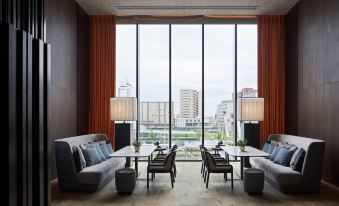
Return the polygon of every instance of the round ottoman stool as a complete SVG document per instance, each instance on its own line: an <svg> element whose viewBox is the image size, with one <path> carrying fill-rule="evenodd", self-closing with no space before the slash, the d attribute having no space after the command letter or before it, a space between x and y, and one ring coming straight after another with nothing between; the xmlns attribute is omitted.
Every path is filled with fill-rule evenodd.
<svg viewBox="0 0 339 206"><path fill-rule="evenodd" d="M262 193L264 186L264 173L262 170L253 168L249 168L249 169L244 170L243 182L244 186L244 191L248 193L249 194L262 194Z"/></svg>
<svg viewBox="0 0 339 206"><path fill-rule="evenodd" d="M124 168L116 170L115 175L115 181L116 189L118 193L131 193L134 191L136 182L136 172L134 169L130 168Z"/></svg>

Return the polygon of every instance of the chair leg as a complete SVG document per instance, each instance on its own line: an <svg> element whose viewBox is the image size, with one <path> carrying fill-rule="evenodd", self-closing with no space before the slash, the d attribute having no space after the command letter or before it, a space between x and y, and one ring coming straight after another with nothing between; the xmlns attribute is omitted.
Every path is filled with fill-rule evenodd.
<svg viewBox="0 0 339 206"><path fill-rule="evenodd" d="M233 171L232 169L231 176L231 187L233 190Z"/></svg>
<svg viewBox="0 0 339 206"><path fill-rule="evenodd" d="M151 179L152 183L154 179L153 177L154 173L151 173Z"/></svg>
<svg viewBox="0 0 339 206"><path fill-rule="evenodd" d="M149 189L149 172L147 170L147 189Z"/></svg>
<svg viewBox="0 0 339 206"><path fill-rule="evenodd" d="M171 181L172 189L174 186L173 182L174 180L174 175L172 170L170 173Z"/></svg>
<svg viewBox="0 0 339 206"><path fill-rule="evenodd" d="M206 188L208 188L209 179L210 173L208 171L206 183Z"/></svg>
<svg viewBox="0 0 339 206"><path fill-rule="evenodd" d="M176 177L177 170L176 169L176 164L174 162L174 177Z"/></svg>
<svg viewBox="0 0 339 206"><path fill-rule="evenodd" d="M206 169L204 176L204 184L206 182L207 176L207 171Z"/></svg>
<svg viewBox="0 0 339 206"><path fill-rule="evenodd" d="M203 172L203 161L201 164L201 175Z"/></svg>

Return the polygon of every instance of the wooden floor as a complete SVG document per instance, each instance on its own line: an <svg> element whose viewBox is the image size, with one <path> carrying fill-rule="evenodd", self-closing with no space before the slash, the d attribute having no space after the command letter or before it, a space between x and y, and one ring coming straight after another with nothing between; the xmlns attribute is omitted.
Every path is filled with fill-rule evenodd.
<svg viewBox="0 0 339 206"><path fill-rule="evenodd" d="M226 184L222 174L211 174L209 187L207 190L200 173L200 162L177 162L177 167L178 171L176 180L173 190L171 187L169 174L157 174L155 181L150 183L150 188L147 192L146 185L146 179L137 180L135 192L131 195L116 195L114 179L101 190L95 193L62 193L58 192L57 180L52 183L52 205L63 206L111 205L132 206L150 206L154 205L159 206L176 206L203 205L207 206L230 205L239 205L243 206L250 205L287 205L291 206L298 205L339 205L339 189L322 182L320 193L310 194L284 194L276 190L266 182L263 195L259 196L251 196L244 192L242 181L238 180L234 181L234 188L232 191L229 180ZM140 178L146 178L145 168L147 163L139 163L139 167L141 172ZM235 170L239 171L238 164L234 163Z"/></svg>

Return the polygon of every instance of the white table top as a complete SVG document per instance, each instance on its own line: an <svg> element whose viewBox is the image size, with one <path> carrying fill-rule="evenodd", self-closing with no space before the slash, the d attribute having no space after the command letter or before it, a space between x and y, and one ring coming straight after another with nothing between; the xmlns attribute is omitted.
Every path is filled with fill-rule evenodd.
<svg viewBox="0 0 339 206"><path fill-rule="evenodd" d="M244 152L241 151L238 146L234 146L226 145L227 146L222 146L221 148L230 155L236 157L268 157L270 154L267 153L257 149L250 146L246 146Z"/></svg>
<svg viewBox="0 0 339 206"><path fill-rule="evenodd" d="M156 148L156 146L152 145L144 145L140 147L140 151L135 153L134 146L127 146L109 155L111 157L147 157L151 155L154 151Z"/></svg>

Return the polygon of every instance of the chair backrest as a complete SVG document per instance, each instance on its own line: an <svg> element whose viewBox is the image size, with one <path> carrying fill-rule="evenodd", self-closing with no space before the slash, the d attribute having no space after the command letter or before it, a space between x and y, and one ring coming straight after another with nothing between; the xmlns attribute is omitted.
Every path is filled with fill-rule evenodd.
<svg viewBox="0 0 339 206"><path fill-rule="evenodd" d="M209 152L205 151L204 154L205 154L206 164L208 170L214 170L212 169L216 168L216 163L213 157Z"/></svg>
<svg viewBox="0 0 339 206"><path fill-rule="evenodd" d="M164 163L164 167L165 169L169 169L170 170L173 166L176 154L176 151L171 151L173 152L170 152L166 155Z"/></svg>

